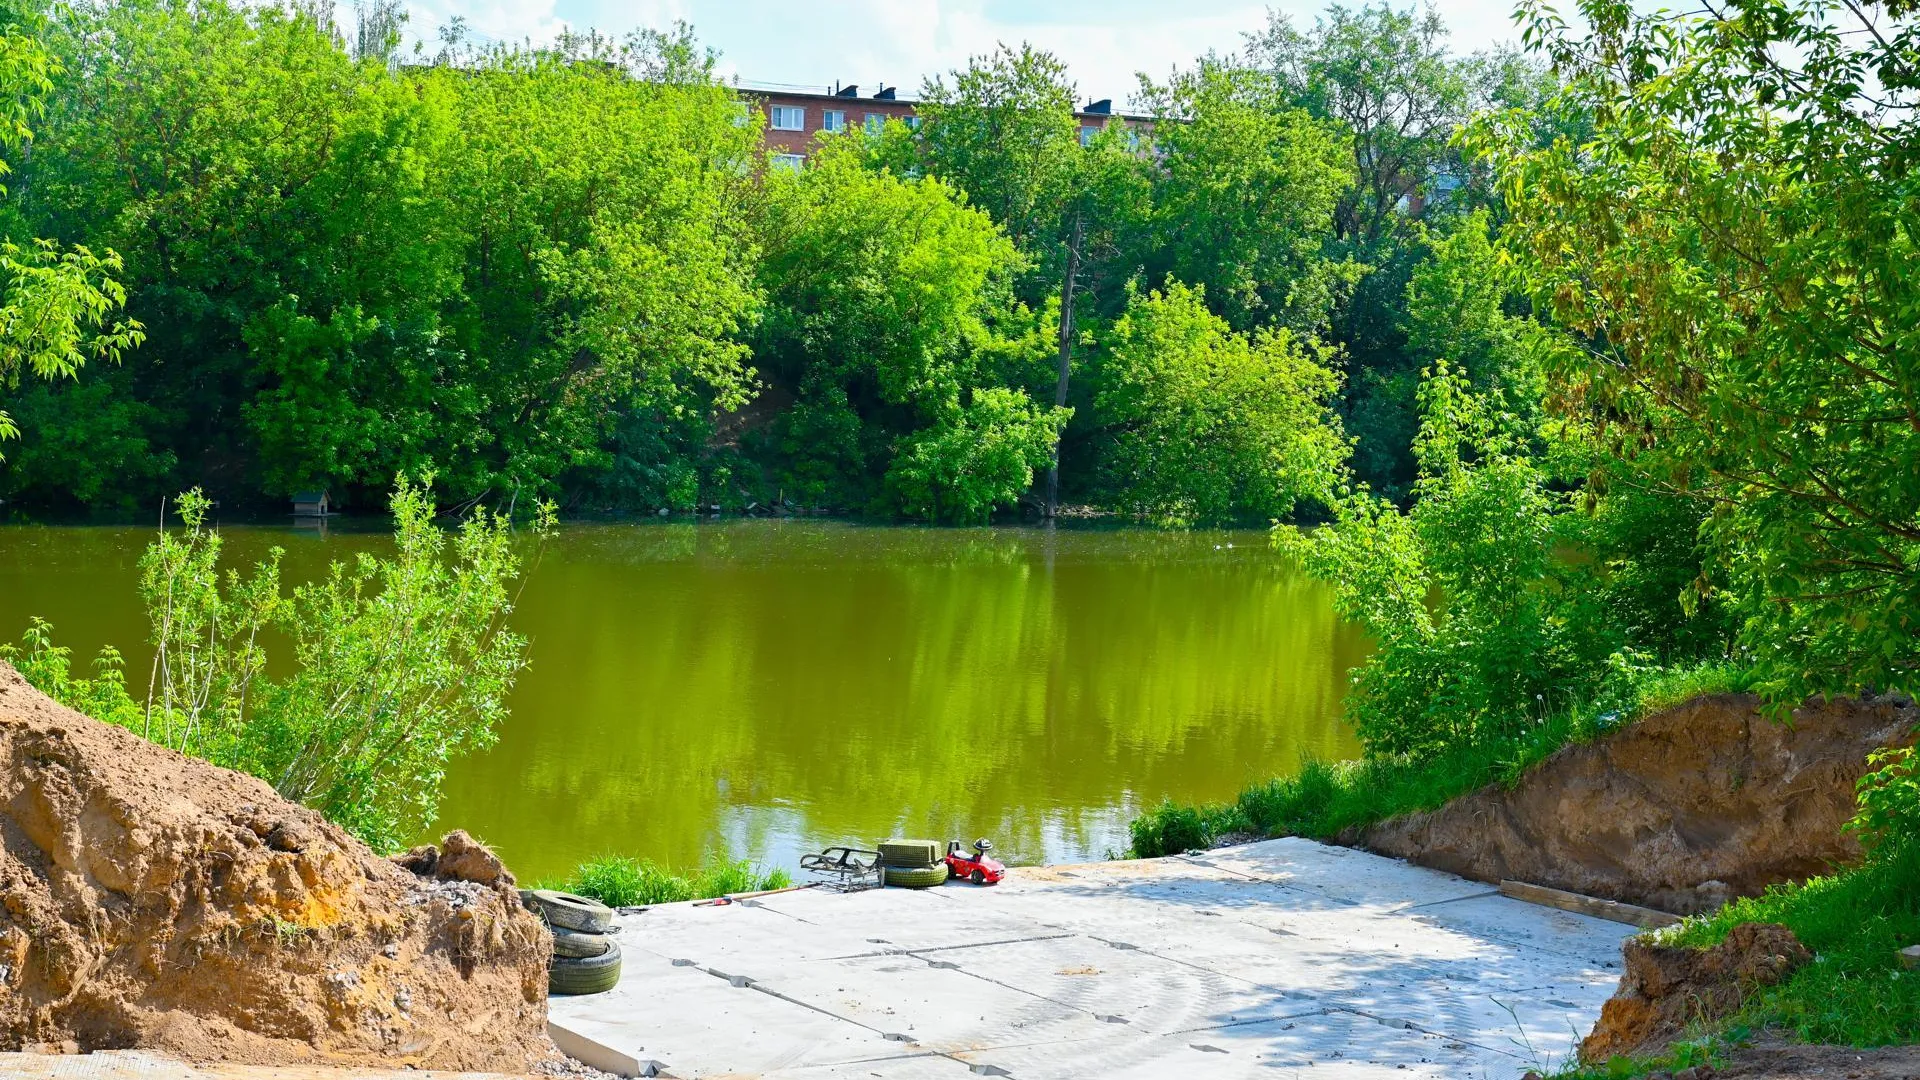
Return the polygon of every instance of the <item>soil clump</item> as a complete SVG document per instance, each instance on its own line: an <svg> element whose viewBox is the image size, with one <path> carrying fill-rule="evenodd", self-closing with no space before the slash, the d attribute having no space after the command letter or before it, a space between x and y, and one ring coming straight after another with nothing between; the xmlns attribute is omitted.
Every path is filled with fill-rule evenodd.
<svg viewBox="0 0 1920 1080"><path fill-rule="evenodd" d="M1776 984L1813 957L1786 926L1764 923L1747 923L1734 927L1722 942L1705 950L1655 944L1642 938L1629 939L1623 946L1625 970L1617 993L1604 1004L1600 1019L1580 1047L1581 1060L1598 1064L1618 1055L1658 1053L1693 1022L1711 1022L1738 1009L1745 995L1755 988Z"/></svg>
<svg viewBox="0 0 1920 1080"><path fill-rule="evenodd" d="M350 835L256 779L191 759L63 707L33 689L9 666L0 662L0 1050L87 1051L142 1047L205 1063L370 1065L528 1074L545 1071L562 1060L545 1034L548 932L517 900L512 877L492 854L461 832L444 840L423 874L376 854Z"/></svg>

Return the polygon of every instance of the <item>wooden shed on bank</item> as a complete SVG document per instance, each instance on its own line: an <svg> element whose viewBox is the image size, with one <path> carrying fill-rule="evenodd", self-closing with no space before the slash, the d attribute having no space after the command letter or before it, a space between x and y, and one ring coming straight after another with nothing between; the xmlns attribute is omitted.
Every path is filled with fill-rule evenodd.
<svg viewBox="0 0 1920 1080"><path fill-rule="evenodd" d="M327 492L323 490L296 493L292 496L293 512L296 517L324 517L330 514L330 500Z"/></svg>

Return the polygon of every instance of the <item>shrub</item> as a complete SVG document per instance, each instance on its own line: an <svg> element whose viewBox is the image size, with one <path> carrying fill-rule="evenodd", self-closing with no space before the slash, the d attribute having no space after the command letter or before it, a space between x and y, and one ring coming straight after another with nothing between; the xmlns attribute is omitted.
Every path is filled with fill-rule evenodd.
<svg viewBox="0 0 1920 1080"><path fill-rule="evenodd" d="M787 888L792 879L784 869L765 870L744 860L722 859L680 874L651 860L628 857L609 856L582 863L568 879L553 886L617 908L668 903Z"/></svg>
<svg viewBox="0 0 1920 1080"><path fill-rule="evenodd" d="M505 699L525 661L525 642L504 627L520 562L506 518L479 510L451 537L434 525L430 480L415 484L401 477L392 498L397 554L386 559L363 553L351 564L335 563L326 578L281 592L277 548L247 576L220 569L221 536L205 522L209 503L197 490L181 497L176 509L186 529L158 537L142 559L141 591L148 608L155 654L144 703L129 697L115 651L103 652L94 680L72 679L66 651L53 646L47 624L35 623L22 649L7 650L34 684L68 705L184 753L261 777L287 798L311 805L377 849L393 850L433 818L446 766L463 752L491 744L507 711ZM285 677L269 677L266 641L271 632L292 641L293 664ZM543 529L553 519L550 506L538 518Z"/></svg>
<svg viewBox="0 0 1920 1080"><path fill-rule="evenodd" d="M1245 824L1233 807L1208 806L1200 807L1178 805L1169 800L1131 822L1131 856L1137 858L1154 858L1208 848L1222 835L1243 828Z"/></svg>

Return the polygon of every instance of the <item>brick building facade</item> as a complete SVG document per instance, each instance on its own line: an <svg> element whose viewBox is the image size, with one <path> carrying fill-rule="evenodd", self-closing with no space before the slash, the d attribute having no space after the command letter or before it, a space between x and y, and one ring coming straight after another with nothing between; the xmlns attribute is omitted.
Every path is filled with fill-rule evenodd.
<svg viewBox="0 0 1920 1080"><path fill-rule="evenodd" d="M763 115L763 147L773 153L775 162L799 168L813 149L816 135L858 127L874 132L888 120L916 121L916 101L899 96L895 87L882 87L872 94L863 94L859 85L815 92L806 89L747 85L741 88L742 96L754 102ZM1131 128L1145 129L1148 118L1115 113L1110 100L1101 100L1075 112L1084 140L1109 123L1120 122Z"/></svg>

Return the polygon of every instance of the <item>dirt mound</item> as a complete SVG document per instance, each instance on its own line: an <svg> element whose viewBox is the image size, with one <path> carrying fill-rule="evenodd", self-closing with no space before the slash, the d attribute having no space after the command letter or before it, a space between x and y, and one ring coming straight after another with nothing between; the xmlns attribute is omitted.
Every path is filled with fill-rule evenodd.
<svg viewBox="0 0 1920 1080"><path fill-rule="evenodd" d="M258 780L179 755L53 703L0 662L0 1051L44 1046L72 1050L152 1048L201 1062L374 1064L525 1073L557 1058L545 1034L547 932L518 903L510 875L463 833L449 837L426 877L379 856L313 812L284 800Z"/></svg>
<svg viewBox="0 0 1920 1080"><path fill-rule="evenodd" d="M1759 894L1768 884L1811 877L1860 858L1858 843L1841 829L1855 811L1855 786L1873 749L1911 743L1920 713L1907 698L1837 699L1796 709L1790 725L1769 722L1749 695L1698 698L1585 745L1564 749L1533 770L1511 791L1492 786L1433 812L1399 817L1342 837L1342 841L1482 881L1519 880L1688 915L1714 909L1732 897Z"/></svg>
<svg viewBox="0 0 1920 1080"><path fill-rule="evenodd" d="M1705 950L1656 945L1637 938L1623 945L1625 969L1618 992L1604 1004L1601 1018L1579 1048L1582 1061L1597 1064L1617 1055L1657 1052L1694 1021L1710 1021L1738 1009L1745 994L1755 987L1775 984L1813 957L1787 927L1778 924L1748 923L1735 927L1719 945Z"/></svg>

